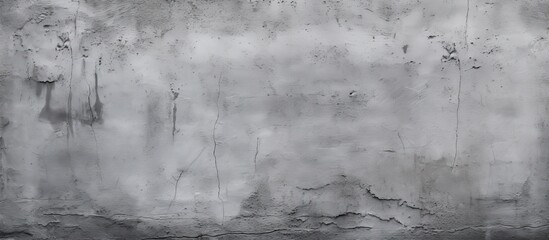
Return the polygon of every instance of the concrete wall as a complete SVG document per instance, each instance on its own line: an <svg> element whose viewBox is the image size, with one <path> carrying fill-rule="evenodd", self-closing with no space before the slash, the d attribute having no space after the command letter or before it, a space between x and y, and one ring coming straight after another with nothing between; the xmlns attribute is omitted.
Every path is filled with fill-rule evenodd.
<svg viewBox="0 0 549 240"><path fill-rule="evenodd" d="M549 113L549 4L545 1L410 0L288 1L230 0L214 1L99 1L0 1L0 123L1 130L0 237L18 239L192 239L547 239L549 235L549 130L547 120Z"/></svg>

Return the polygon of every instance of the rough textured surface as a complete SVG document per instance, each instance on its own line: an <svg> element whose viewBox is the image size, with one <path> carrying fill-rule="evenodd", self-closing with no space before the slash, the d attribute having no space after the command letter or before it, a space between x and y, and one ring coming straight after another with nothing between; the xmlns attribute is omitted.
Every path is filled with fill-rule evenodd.
<svg viewBox="0 0 549 240"><path fill-rule="evenodd" d="M184 1L96 1L0 1L0 239L492 239L549 239L549 127L546 121L549 116L549 4L544 0L458 1L375 0L357 1L262 1L258 0Z"/></svg>

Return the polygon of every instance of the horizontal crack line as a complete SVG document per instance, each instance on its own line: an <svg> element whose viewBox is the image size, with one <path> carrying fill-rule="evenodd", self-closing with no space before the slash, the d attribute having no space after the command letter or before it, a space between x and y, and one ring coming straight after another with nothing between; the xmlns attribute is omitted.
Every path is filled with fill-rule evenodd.
<svg viewBox="0 0 549 240"><path fill-rule="evenodd" d="M148 238L144 238L144 240L147 239L162 239L181 238L192 238L213 237L219 237L231 235L263 235L270 234L278 232L287 231L309 232L310 231L314 229L298 229L282 228L280 229L275 229L267 231L261 232L230 232L215 234L201 234L193 236L180 235L166 236Z"/></svg>

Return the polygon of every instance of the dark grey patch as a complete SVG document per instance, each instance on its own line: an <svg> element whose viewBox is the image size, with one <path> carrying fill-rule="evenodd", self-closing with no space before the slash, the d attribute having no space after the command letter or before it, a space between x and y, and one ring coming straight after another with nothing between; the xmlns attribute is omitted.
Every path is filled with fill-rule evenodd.
<svg viewBox="0 0 549 240"><path fill-rule="evenodd" d="M7 149L5 145L4 138L2 137L0 137L0 152L4 153L6 150Z"/></svg>
<svg viewBox="0 0 549 240"><path fill-rule="evenodd" d="M407 45L407 44L403 46L402 49L404 53L405 54L406 54L408 49L409 45Z"/></svg>
<svg viewBox="0 0 549 240"><path fill-rule="evenodd" d="M0 129L3 129L7 127L10 123L9 119L5 117L1 116L0 117Z"/></svg>
<svg viewBox="0 0 549 240"><path fill-rule="evenodd" d="M0 236L2 239L6 238L10 239L14 239L14 237L17 237L19 240L22 236L24 238L28 237L32 237L33 235L27 231L22 230L8 231L0 230Z"/></svg>
<svg viewBox="0 0 549 240"><path fill-rule="evenodd" d="M45 104L40 113L39 114L39 118L45 120L47 120L50 124L55 125L60 124L64 122L68 119L68 115L66 111L62 109L54 109L51 107L51 103L52 91L54 87L54 83L41 83L46 85L46 95Z"/></svg>

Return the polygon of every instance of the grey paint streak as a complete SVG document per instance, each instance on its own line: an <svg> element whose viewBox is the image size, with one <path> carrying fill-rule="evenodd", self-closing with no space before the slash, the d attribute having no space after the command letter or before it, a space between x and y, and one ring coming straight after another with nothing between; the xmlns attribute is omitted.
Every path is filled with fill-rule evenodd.
<svg viewBox="0 0 549 240"><path fill-rule="evenodd" d="M41 1L2 1L0 9L0 93L0 238L29 239L500 239L548 239L549 179L548 85L546 65L549 60L548 4L538 0L520 1L318 1Z"/></svg>

